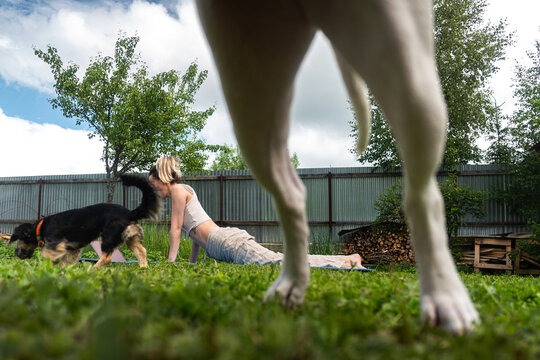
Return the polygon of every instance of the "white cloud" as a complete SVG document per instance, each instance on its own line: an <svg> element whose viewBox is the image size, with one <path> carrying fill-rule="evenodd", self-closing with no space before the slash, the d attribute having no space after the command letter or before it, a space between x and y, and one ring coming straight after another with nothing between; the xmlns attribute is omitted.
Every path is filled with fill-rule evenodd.
<svg viewBox="0 0 540 360"><path fill-rule="evenodd" d="M127 6L113 2L105 3L85 4L80 2L58 1L51 1L44 5L36 5L29 14L24 15L12 9L3 9L0 13L0 75L7 81L33 87L43 91L52 92L52 77L49 67L33 54L33 46L43 50L49 45L55 47L64 61L77 63L84 70L92 57L99 53L112 56L114 49L114 44L120 30L130 36L138 34L140 39L137 49L152 73L176 69L182 71L195 60L206 70L213 65L209 51L197 18L194 3L177 4L178 19L171 17L162 5L136 1ZM215 70L211 81L216 85Z"/></svg>
<svg viewBox="0 0 540 360"><path fill-rule="evenodd" d="M525 64L529 64L526 52L533 50L534 40L540 40L540 22L537 17L540 12L540 2L537 0L521 0L517 2L509 2L506 0L491 0L486 10L487 17L490 19L506 19L508 23L507 31L511 32L515 32L514 37L515 44L507 49L506 60L499 63L500 70L493 77L490 81L490 83L495 92L495 97L498 105L502 107L504 113L509 114L513 111L515 102L513 98L513 82L516 63ZM499 21L492 20L492 24Z"/></svg>
<svg viewBox="0 0 540 360"><path fill-rule="evenodd" d="M39 124L29 121L5 115L0 107L0 134L3 134L0 143L0 147L2 154L0 176L54 175L75 174L104 173L104 163L100 161L103 148L102 143L95 138L89 140L87 131L66 129L52 124Z"/></svg>
<svg viewBox="0 0 540 360"><path fill-rule="evenodd" d="M354 147L354 140L345 133L338 133L321 131L315 128L298 125L291 134L288 144L290 154L296 153L299 159L301 168L332 167L349 167L358 166L354 156L349 150Z"/></svg>
<svg viewBox="0 0 540 360"><path fill-rule="evenodd" d="M209 71L208 78L198 93L196 107L201 110L215 104L218 110L209 120L202 134L210 144L236 144L214 63L197 17L194 1L168 1L166 5L139 0L118 2L106 0L94 2L86 2L66 0L35 1L24 13L13 7L1 7L0 16L0 75L6 82L35 88L43 92L52 93L52 77L49 67L33 54L32 45L44 50L48 44L57 48L62 59L76 63L85 69L91 57L100 52L106 55L112 55L119 29L130 36L136 34L141 38L137 48L152 73L175 69L182 71L193 61L197 61L200 67ZM291 132L289 143L291 151L298 153L302 167L347 166L357 165L349 151L352 144L348 122L352 117L347 104L347 97L328 42L319 34L315 39L300 70L296 85L295 100L293 104ZM538 38L538 22L536 15L540 9L538 0L519 0L519 5L503 0L491 0L487 8L489 17L495 23L499 17L508 17L511 30L517 30L519 39L525 41L528 48L532 47L532 39ZM519 48L508 53L509 64L493 82L498 102L511 103L511 67L515 59L523 57L524 52L520 41ZM17 133L11 133L8 138L19 138L18 142L24 142ZM167 10L175 12L177 16L172 16Z"/></svg>

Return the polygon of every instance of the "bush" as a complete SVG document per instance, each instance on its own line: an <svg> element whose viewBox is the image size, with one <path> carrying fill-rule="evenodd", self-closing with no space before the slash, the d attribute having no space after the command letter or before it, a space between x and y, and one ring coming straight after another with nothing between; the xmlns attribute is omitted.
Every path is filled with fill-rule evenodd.
<svg viewBox="0 0 540 360"><path fill-rule="evenodd" d="M444 199L447 226L447 230L449 238L457 237L459 227L463 224L463 220L467 215L471 215L476 218L481 218L485 216L485 212L482 206L484 201L487 197L487 192L470 189L466 184L459 185L457 182L457 174L450 174L448 179L443 183L441 185L441 192Z"/></svg>
<svg viewBox="0 0 540 360"><path fill-rule="evenodd" d="M458 178L456 174L451 173L448 179L440 185L441 192L445 203L445 209L448 237L450 238L457 237L459 227L463 224L463 220L468 214L478 218L486 216L482 206L487 196L485 191L472 190L466 185L457 183ZM405 223L405 216L402 207L402 197L403 189L401 183L397 183L382 193L375 203L375 207L377 211L378 215L375 222L378 223L388 222Z"/></svg>
<svg viewBox="0 0 540 360"><path fill-rule="evenodd" d="M405 224L405 216L403 212L401 204L402 202L402 196L403 188L400 181L384 191L376 201L374 205L378 215L375 221L378 224L389 222Z"/></svg>

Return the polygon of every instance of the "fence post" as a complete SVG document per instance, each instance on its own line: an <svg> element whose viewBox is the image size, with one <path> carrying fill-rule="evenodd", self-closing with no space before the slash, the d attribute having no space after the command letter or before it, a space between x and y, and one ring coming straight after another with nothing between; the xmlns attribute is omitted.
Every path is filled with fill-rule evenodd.
<svg viewBox="0 0 540 360"><path fill-rule="evenodd" d="M225 176L221 175L217 178L219 178L220 188L220 213L219 222L220 226L223 226L223 187L224 177Z"/></svg>
<svg viewBox="0 0 540 360"><path fill-rule="evenodd" d="M40 178L39 183L38 200L38 208L37 219L38 221L41 217L42 196L42 194L43 179L41 178Z"/></svg>
<svg viewBox="0 0 540 360"><path fill-rule="evenodd" d="M333 241L333 224L332 203L332 173L328 171L327 177L328 175L328 210L329 216L328 220L329 226L329 235L330 241Z"/></svg>
<svg viewBox="0 0 540 360"><path fill-rule="evenodd" d="M122 200L123 206L124 208L128 207L126 205L127 200L126 202L126 187L122 182Z"/></svg>

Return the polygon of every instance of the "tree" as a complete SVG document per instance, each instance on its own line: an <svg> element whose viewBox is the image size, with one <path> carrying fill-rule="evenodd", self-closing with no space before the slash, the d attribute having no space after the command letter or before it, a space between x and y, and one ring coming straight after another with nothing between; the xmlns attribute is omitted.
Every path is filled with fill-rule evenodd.
<svg viewBox="0 0 540 360"><path fill-rule="evenodd" d="M216 146L207 145L197 136L205 125L207 118L215 111L214 106L202 111L195 111L190 108L195 100L195 95L207 76L207 71L199 71L196 63L191 64L183 75L174 69L150 76L146 65L135 52L139 37L130 37L120 34L115 46L114 57L99 54L92 59L81 80L77 75L80 66L72 63L64 66L56 48L49 45L46 52L35 48L34 53L50 66L55 82L56 98L48 99L54 108L60 108L66 117L75 118L78 125L86 124L91 132L88 137L98 137L104 144L102 159L106 165L108 201L112 201L115 186L120 175L133 170L148 169L155 159L163 155L179 156L182 160L183 170L193 171L202 169L208 157L206 151L216 151Z"/></svg>
<svg viewBox="0 0 540 360"><path fill-rule="evenodd" d="M511 36L505 33L506 23L502 20L496 25L484 23L483 14L487 5L486 0L434 0L435 46L436 58L444 96L448 109L449 120L446 147L442 165L450 169L458 165L470 162L478 162L481 158L481 151L474 141L487 130L487 120L493 116L496 110L491 100L491 90L485 85L487 81L498 69L495 65L497 61L504 58L504 50L511 42ZM373 126L372 124L373 139L365 152L357 159L361 162L371 162L377 166L394 167L400 164L395 143L378 105L372 101ZM380 138L392 140L382 144L375 144Z"/></svg>
<svg viewBox="0 0 540 360"><path fill-rule="evenodd" d="M528 153L532 146L540 141L540 41L535 41L535 49L527 53L528 57L531 61L530 67L518 64L516 67L516 81L514 85L514 97L517 101L517 108L512 117L512 133L516 142L516 147L524 156Z"/></svg>
<svg viewBox="0 0 540 360"><path fill-rule="evenodd" d="M234 148L225 145L219 151L210 168L210 170L214 171L223 170L248 170L247 164L245 162L242 156L238 147Z"/></svg>
<svg viewBox="0 0 540 360"><path fill-rule="evenodd" d="M540 144L540 41L536 41L534 50L527 53L531 63L529 67L518 64L516 68L516 82L514 86L514 97L517 101L517 108L511 119L512 123L510 127L512 132L515 148L518 153L517 161L510 173L510 182L502 194L503 199L509 204L512 211L526 218L534 233L536 239L540 241L540 154L532 150L533 145Z"/></svg>
<svg viewBox="0 0 540 360"><path fill-rule="evenodd" d="M216 157L210 166L210 170L214 171L223 170L249 170L249 168L245 162L243 157L238 147L233 148L232 146L225 145L220 147L219 151ZM296 168L298 167L300 163L298 157L295 152L291 158L292 165Z"/></svg>
<svg viewBox="0 0 540 360"><path fill-rule="evenodd" d="M371 121L371 135L370 142L365 152L359 156L358 161L362 163L370 163L388 170L398 168L401 163L398 155L397 144L380 109L371 95L370 100L371 107L370 111ZM356 116L356 112L353 111L354 120L349 122L352 128L351 137L355 138L355 144L358 134ZM349 150L356 155L356 148Z"/></svg>
<svg viewBox="0 0 540 360"><path fill-rule="evenodd" d="M516 151L512 143L513 139L511 130L506 123L505 118L501 114L500 107L495 104L495 113L492 118L488 119L488 132L487 140L491 142L490 146L487 148L485 156L485 161L490 164L505 165L511 165L515 163L516 157Z"/></svg>

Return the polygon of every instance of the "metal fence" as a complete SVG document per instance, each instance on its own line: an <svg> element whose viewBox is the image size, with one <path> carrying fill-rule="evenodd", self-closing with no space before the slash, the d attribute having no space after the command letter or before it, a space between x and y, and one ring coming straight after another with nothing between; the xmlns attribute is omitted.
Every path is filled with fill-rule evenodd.
<svg viewBox="0 0 540 360"><path fill-rule="evenodd" d="M308 190L307 207L311 241L339 241L338 232L372 223L377 216L374 205L381 193L401 180L401 173L386 173L377 168L366 167L344 168L297 169L297 171ZM279 228L278 217L269 194L259 186L248 171L217 171L198 176L187 176L183 180L194 188L203 206L218 225L244 228L263 243L282 243L282 235ZM19 223L35 221L42 217L66 210L81 207L106 201L106 190L105 175L67 175L57 176L0 178L0 231L10 233ZM465 236L527 231L524 219L510 213L504 205L494 200L487 200L484 205L486 217L481 219L467 217L464 225L459 230L459 234ZM509 181L506 172L495 166L473 165L460 167L457 172L458 183L467 185L473 189L491 192L504 188ZM116 186L113 202L132 209L138 206L141 196L139 189ZM166 201L160 223L166 225L170 216L170 201ZM445 181L449 175L445 173L440 173L437 180Z"/></svg>

